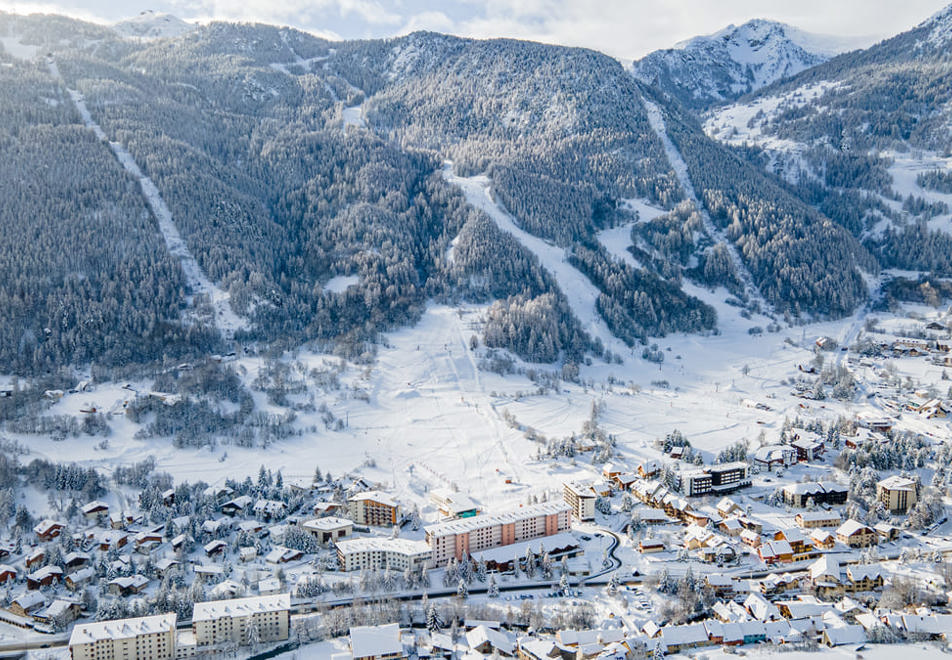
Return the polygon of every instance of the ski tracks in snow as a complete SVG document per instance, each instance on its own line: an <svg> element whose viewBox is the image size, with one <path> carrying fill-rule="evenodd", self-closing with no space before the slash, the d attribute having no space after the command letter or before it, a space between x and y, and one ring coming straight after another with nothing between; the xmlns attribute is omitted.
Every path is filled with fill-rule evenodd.
<svg viewBox="0 0 952 660"><path fill-rule="evenodd" d="M568 262L566 250L551 244L519 227L515 220L490 195L490 183L487 176L461 177L454 173L452 163L447 160L442 171L443 176L446 181L460 188L468 202L486 213L499 229L511 235L538 258L541 264L554 278L584 330L594 338L598 338L605 348L620 356L629 355L631 350L612 333L595 307L600 291L587 277Z"/></svg>
<svg viewBox="0 0 952 660"><path fill-rule="evenodd" d="M94 132L97 138L107 143L123 168L137 180L144 198L157 221L159 230L171 255L179 260L188 285L193 293L206 295L213 311L213 324L226 339L231 340L237 330L248 328L249 322L234 311L230 303L230 295L211 281L191 253L173 221L172 215L153 181L141 171L130 152L119 142L109 140L102 128L93 119L80 92L67 87L54 59L48 57L47 64L50 72L66 89L85 126Z"/></svg>
<svg viewBox="0 0 952 660"><path fill-rule="evenodd" d="M736 271L750 299L759 303L763 311L772 310L757 287L749 270L743 261L736 247L715 224L701 202L693 186L687 166L680 153L668 135L660 108L642 95L642 102L646 110L650 125L661 141L669 161L688 199L693 202L701 216L704 228L714 241L723 244L727 248Z"/></svg>

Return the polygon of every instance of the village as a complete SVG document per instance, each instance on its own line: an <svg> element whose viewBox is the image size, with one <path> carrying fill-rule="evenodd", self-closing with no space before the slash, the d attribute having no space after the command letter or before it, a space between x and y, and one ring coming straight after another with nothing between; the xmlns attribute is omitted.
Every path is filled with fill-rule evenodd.
<svg viewBox="0 0 952 660"><path fill-rule="evenodd" d="M952 626L952 526L945 513L949 493L948 392L908 373L927 368L943 376L952 359L949 327L933 319L867 325L860 338L847 347L824 335L810 340L812 360L800 361L784 381L799 414L747 441L729 444L712 457L675 428L634 452L618 451L608 462L590 461L598 447L579 445L571 465L592 464L505 503L449 483L409 498L372 469L289 477L261 466L257 479L223 479L213 485L152 479L147 464L132 490L38 508L35 515L21 506L0 546L0 653L68 653L71 658L314 657L349 658L657 658L698 648L754 645L807 650L914 642L944 646ZM742 408L765 415L780 404L774 395L744 400Z"/></svg>

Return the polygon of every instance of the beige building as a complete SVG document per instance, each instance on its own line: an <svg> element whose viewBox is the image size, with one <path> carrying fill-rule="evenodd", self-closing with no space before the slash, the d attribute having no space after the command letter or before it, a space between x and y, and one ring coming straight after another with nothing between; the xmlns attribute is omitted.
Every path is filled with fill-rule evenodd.
<svg viewBox="0 0 952 660"><path fill-rule="evenodd" d="M193 611L192 630L197 647L226 643L249 644L252 630L256 631L257 638L261 643L286 640L289 634L290 594L284 594L195 603Z"/></svg>
<svg viewBox="0 0 952 660"><path fill-rule="evenodd" d="M835 532L837 541L845 544L852 548L872 546L878 544L879 540L879 535L875 530L852 519L848 519Z"/></svg>
<svg viewBox="0 0 952 660"><path fill-rule="evenodd" d="M426 539L432 551L432 560L436 566L443 566L452 556L459 560L480 551L568 531L571 527L570 508L565 502L544 502L518 508L503 514L488 514L436 524L425 527Z"/></svg>
<svg viewBox="0 0 952 660"><path fill-rule="evenodd" d="M578 482L567 482L563 484L563 499L572 508L572 513L576 519L581 521L594 520L596 495L590 485L585 484Z"/></svg>
<svg viewBox="0 0 952 660"><path fill-rule="evenodd" d="M399 505L395 500L385 493L378 491L367 491L348 497L348 515L356 524L365 525L391 527L399 523Z"/></svg>
<svg viewBox="0 0 952 660"><path fill-rule="evenodd" d="M906 513L916 504L918 497L918 484L913 479L899 476L891 476L877 483L877 499L892 513Z"/></svg>
<svg viewBox="0 0 952 660"><path fill-rule="evenodd" d="M336 542L336 546L339 565L342 571L352 571L366 568L375 570L389 568L395 571L416 570L425 566L429 566L432 553L430 547L425 541L396 538L358 538L354 539L343 539Z"/></svg>
<svg viewBox="0 0 952 660"><path fill-rule="evenodd" d="M75 625L68 643L72 660L171 660L176 656L176 615L172 613L152 616Z"/></svg>
<svg viewBox="0 0 952 660"><path fill-rule="evenodd" d="M353 521L343 518L329 516L327 517L319 518L306 521L302 524L302 528L315 536L320 543L326 543L349 536L353 533Z"/></svg>

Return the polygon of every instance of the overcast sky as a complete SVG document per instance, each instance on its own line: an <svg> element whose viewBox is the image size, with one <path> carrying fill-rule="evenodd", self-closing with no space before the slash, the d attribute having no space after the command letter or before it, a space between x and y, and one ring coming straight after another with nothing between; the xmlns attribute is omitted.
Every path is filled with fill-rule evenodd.
<svg viewBox="0 0 952 660"><path fill-rule="evenodd" d="M421 28L472 37L513 37L597 49L625 61L696 35L712 33L729 24L740 24L752 18L768 18L783 21L811 32L850 37L866 37L869 44L912 27L947 5L949 0L709 0L207 0L32 0L21 2L0 0L0 9L22 13L37 11L63 13L92 20L111 22L148 10L171 13L189 21L215 19L265 22L292 26L335 39L395 36Z"/></svg>

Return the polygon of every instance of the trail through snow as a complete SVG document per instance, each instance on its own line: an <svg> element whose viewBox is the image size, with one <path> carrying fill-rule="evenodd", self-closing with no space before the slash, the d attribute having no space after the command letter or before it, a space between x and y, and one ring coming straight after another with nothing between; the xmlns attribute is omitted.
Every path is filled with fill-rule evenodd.
<svg viewBox="0 0 952 660"><path fill-rule="evenodd" d="M650 125L662 142L669 161L688 199L694 203L701 216L705 230L713 240L726 246L738 275L744 286L750 299L759 303L762 310L771 310L755 283L752 276L740 256L735 246L714 223L699 199L691 181L687 166L680 153L668 135L662 114L657 105L642 96L642 101L646 109Z"/></svg>
<svg viewBox="0 0 952 660"><path fill-rule="evenodd" d="M519 227L513 218L491 196L488 176L461 177L454 174L452 162L446 160L442 172L446 181L459 187L469 203L487 213L500 229L510 234L537 257L543 267L553 275L584 330L594 338L598 338L606 348L620 356L631 355L631 350L612 333L596 308L596 301L600 293L597 287L583 274L568 262L566 250L551 244Z"/></svg>
<svg viewBox="0 0 952 660"><path fill-rule="evenodd" d="M193 294L205 294L213 310L213 324L226 339L231 340L236 330L248 328L248 320L237 314L231 306L229 294L211 281L191 253L174 223L171 213L152 180L143 174L132 156L121 143L109 140L100 126L93 120L81 93L67 87L54 60L47 58L49 72L66 87L68 93L85 126L94 132L97 138L107 143L124 169L136 178L146 201L157 221L160 232L171 255L179 259L187 282Z"/></svg>

